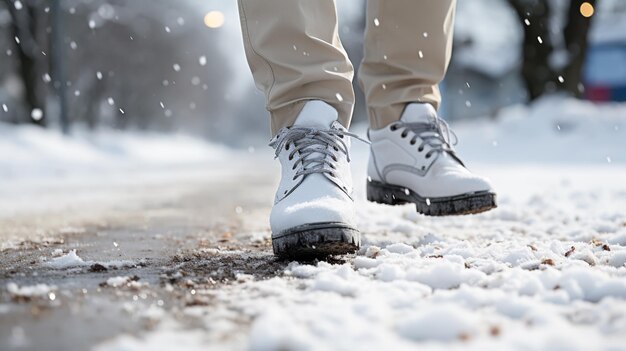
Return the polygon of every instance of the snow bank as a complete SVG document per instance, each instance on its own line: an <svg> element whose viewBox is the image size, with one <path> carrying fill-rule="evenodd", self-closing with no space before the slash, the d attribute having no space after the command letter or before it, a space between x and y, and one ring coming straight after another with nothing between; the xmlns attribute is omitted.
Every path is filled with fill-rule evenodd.
<svg viewBox="0 0 626 351"><path fill-rule="evenodd" d="M466 121L457 123L452 126L460 141L457 147L461 155L468 161L494 164L499 163L511 164L518 163L583 164L626 164L626 104L622 103L596 104L591 102L559 97L547 97L530 106L518 105L505 108L497 115L496 120Z"/></svg>
<svg viewBox="0 0 626 351"><path fill-rule="evenodd" d="M226 148L214 145L202 140L182 135L167 135L155 133L125 132L110 130L87 131L83 130L75 130L69 138L54 130L25 125L19 126L0 123L0 179L5 179L54 177L81 174L98 174L102 172L116 172L168 166L184 167L186 165L203 163L223 159L229 152Z"/></svg>

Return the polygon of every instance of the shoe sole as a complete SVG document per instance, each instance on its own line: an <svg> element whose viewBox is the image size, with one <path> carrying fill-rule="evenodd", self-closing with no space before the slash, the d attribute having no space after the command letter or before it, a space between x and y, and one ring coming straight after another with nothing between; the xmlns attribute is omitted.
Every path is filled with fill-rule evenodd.
<svg viewBox="0 0 626 351"><path fill-rule="evenodd" d="M355 228L343 223L335 222L328 222L326 223L316 223L303 225L288 229L272 237L272 242L274 254L280 258L291 259L298 259L307 260L327 257L333 255L340 255L352 253L359 249L361 240L359 231Z"/></svg>
<svg viewBox="0 0 626 351"><path fill-rule="evenodd" d="M407 188L383 183L375 181L370 181L367 185L367 199L373 202L391 205L400 205L410 203L415 203L417 212L429 216L465 215L481 213L497 207L496 200L496 194L491 192L485 191L469 193L448 197L425 198Z"/></svg>

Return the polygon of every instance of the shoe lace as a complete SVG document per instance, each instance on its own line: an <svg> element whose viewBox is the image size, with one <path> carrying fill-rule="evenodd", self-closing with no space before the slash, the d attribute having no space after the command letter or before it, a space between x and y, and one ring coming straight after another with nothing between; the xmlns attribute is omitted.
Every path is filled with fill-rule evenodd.
<svg viewBox="0 0 626 351"><path fill-rule="evenodd" d="M437 117L434 122L429 123L423 122L408 122L398 121L391 124L390 128L394 131L401 128L404 128L401 135L403 138L407 136L409 131L415 132L410 141L412 145L416 144L418 138L422 139L422 141L417 148L418 152L422 152L425 145L429 145L431 148L424 157L429 158L435 153L439 154L445 151L454 155L454 147L458 142L458 137L450 128L447 122ZM451 143L451 136L454 136L454 142Z"/></svg>
<svg viewBox="0 0 626 351"><path fill-rule="evenodd" d="M275 149L275 158L277 158L282 149L289 150L292 143L295 147L291 151L288 156L291 161L298 154L298 158L294 164L293 169L295 169L299 163L301 166L294 176L294 181L299 175L305 176L316 173L327 173L334 177L335 163L339 161L336 156L330 149L331 148L346 155L347 162L350 162L349 152L348 147L344 140L344 137L351 137L369 144L369 142L361 138L357 135L343 130L335 129L323 130L307 127L289 127L279 133L279 137L273 140L269 145ZM327 164L329 168L325 167Z"/></svg>

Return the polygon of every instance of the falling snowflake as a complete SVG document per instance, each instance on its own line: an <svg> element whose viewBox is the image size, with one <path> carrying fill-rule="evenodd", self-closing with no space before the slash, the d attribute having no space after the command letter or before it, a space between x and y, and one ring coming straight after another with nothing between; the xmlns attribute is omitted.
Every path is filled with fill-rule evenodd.
<svg viewBox="0 0 626 351"><path fill-rule="evenodd" d="M37 108L36 108L31 111L31 118L36 121L40 121L43 117L43 112L41 109Z"/></svg>

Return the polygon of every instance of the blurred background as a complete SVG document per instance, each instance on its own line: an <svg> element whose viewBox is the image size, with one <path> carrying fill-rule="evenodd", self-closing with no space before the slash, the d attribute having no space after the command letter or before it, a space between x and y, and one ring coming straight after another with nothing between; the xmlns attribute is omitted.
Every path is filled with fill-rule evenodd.
<svg viewBox="0 0 626 351"><path fill-rule="evenodd" d="M243 147L265 143L268 138L268 122L262 95L256 91L244 56L235 1L158 0L1 0L0 8L0 122L18 125L34 125L67 133L87 129L142 130L190 134L232 146ZM600 103L626 101L626 2L618 0L579 1L499 0L461 1L458 5L453 57L447 78L441 87L444 93L443 116L454 121L497 115L505 106L532 102L546 95L563 94ZM339 0L340 36L355 66L362 59L365 0ZM358 97L355 113L356 123L365 121L362 92L355 86Z"/></svg>

